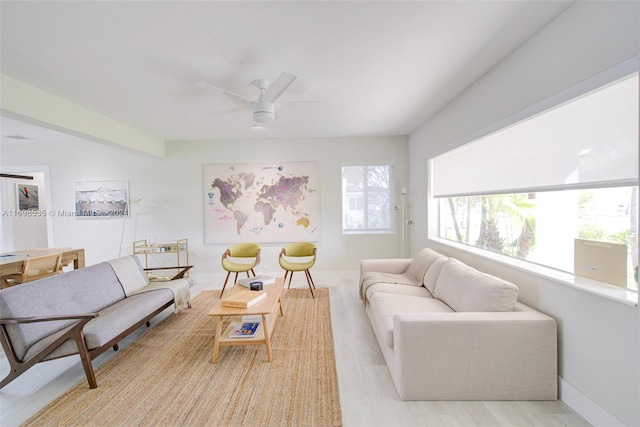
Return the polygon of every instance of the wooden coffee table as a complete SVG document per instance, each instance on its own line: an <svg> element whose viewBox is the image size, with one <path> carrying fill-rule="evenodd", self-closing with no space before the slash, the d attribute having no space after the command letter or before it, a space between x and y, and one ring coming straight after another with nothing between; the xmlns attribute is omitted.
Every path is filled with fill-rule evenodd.
<svg viewBox="0 0 640 427"><path fill-rule="evenodd" d="M271 338L275 325L277 317L276 307L279 306L280 317L284 315L281 298L284 282L284 278L277 278L275 283L263 286L267 295L265 299L246 309L229 307L225 307L221 305L221 299L217 300L207 315L217 317L217 322L215 338L214 351L212 362L217 363L220 346L265 344L268 362L272 360L271 345ZM229 335L233 327L236 322L242 322L243 315L261 315L262 319L262 323L255 336L250 338L230 338ZM236 284L222 297L247 289L247 288L240 285ZM222 332L222 325L224 317L232 317L230 323L226 329Z"/></svg>

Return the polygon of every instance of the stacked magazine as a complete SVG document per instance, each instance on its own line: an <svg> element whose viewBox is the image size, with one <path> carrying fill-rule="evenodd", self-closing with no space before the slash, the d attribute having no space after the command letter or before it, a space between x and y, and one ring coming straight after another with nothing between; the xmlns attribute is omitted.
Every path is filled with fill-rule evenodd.
<svg viewBox="0 0 640 427"><path fill-rule="evenodd" d="M247 322L243 323L236 323L229 335L230 338L251 338L255 336L260 326L260 322Z"/></svg>

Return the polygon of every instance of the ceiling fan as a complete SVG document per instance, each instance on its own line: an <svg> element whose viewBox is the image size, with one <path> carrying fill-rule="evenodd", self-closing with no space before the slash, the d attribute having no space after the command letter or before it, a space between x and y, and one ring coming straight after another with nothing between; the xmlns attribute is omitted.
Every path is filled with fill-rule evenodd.
<svg viewBox="0 0 640 427"><path fill-rule="evenodd" d="M252 100L242 95L236 93L205 82L196 82L195 86L216 92L239 100L249 105L251 109L254 121L258 123L269 123L275 121L275 102L297 77L297 76L283 71L278 78L272 83L263 79L254 80L252 83L260 90L260 94L257 100ZM215 114L221 114L239 110L241 109L234 109L230 110L225 110Z"/></svg>

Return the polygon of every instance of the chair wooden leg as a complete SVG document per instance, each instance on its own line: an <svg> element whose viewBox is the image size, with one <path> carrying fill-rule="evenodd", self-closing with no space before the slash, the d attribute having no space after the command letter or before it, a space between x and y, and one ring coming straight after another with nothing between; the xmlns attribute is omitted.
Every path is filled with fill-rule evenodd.
<svg viewBox="0 0 640 427"><path fill-rule="evenodd" d="M309 288L312 295L312 298L315 299L315 295L313 290L315 287L315 285L312 286L312 282L309 271L307 270L305 270L305 276L306 276Z"/></svg>
<svg viewBox="0 0 640 427"><path fill-rule="evenodd" d="M224 293L227 283L229 277L231 272L229 271L226 276L220 296L221 299L223 293Z"/></svg>
<svg viewBox="0 0 640 427"><path fill-rule="evenodd" d="M291 272L287 272L291 274L289 274L289 278L288 289L290 289L292 279L293 275L293 271L289 271Z"/></svg>
<svg viewBox="0 0 640 427"><path fill-rule="evenodd" d="M314 282L312 278L309 270L306 270L305 272L308 278L313 286L314 289L316 289L315 283Z"/></svg>

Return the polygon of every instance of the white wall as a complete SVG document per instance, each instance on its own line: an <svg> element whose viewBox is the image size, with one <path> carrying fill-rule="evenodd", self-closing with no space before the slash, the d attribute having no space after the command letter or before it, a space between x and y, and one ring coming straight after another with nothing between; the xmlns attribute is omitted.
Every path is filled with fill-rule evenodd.
<svg viewBox="0 0 640 427"><path fill-rule="evenodd" d="M356 271L362 257L397 257L400 253L401 234L355 235L343 236L341 229L341 165L351 162L389 162L395 166L397 203L399 204L401 187L408 187L408 137L373 137L367 138L261 140L185 142L167 143L165 159L125 149L92 142L44 143L31 142L27 151L24 144L4 143L2 147L2 165L49 164L51 169L52 211L74 211L73 181L129 180L130 199L150 199L158 203L157 207L131 206L132 216L126 220L122 254L131 254L131 241L156 235L159 241L189 238L189 262L194 265L193 276L198 280L215 280L223 273L219 260L227 245L204 245L202 192L203 188L202 165L212 163L318 161L320 168L320 184L321 220L316 271ZM119 219L81 219L57 216L52 220L56 246L85 247L88 265L117 257L123 221ZM267 265L272 272L281 272L276 260L282 244L263 244L261 270Z"/></svg>
<svg viewBox="0 0 640 427"><path fill-rule="evenodd" d="M591 401L605 412L605 416L591 421L597 423L614 421L627 425L640 425L640 314L638 308L611 301L505 265L427 240L427 200L415 196L427 194L428 178L427 159L466 141L470 136L482 134L485 129L592 76L638 55L639 2L585 2L579 1L499 64L413 133L409 138L411 215L415 222L411 235L411 253L428 245L449 255L459 257L471 265L513 281L520 286L523 301L553 316L559 323L559 376L584 397L583 404Z"/></svg>

